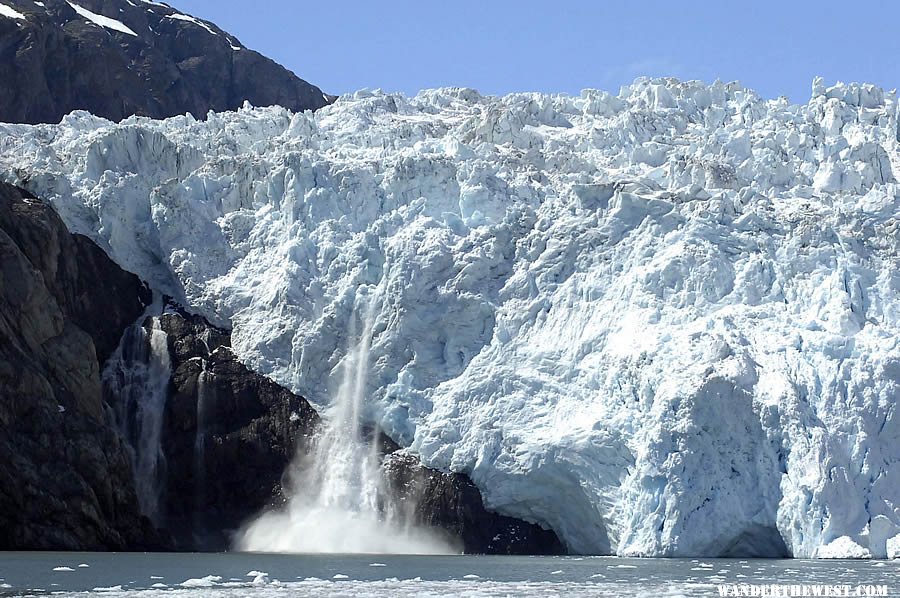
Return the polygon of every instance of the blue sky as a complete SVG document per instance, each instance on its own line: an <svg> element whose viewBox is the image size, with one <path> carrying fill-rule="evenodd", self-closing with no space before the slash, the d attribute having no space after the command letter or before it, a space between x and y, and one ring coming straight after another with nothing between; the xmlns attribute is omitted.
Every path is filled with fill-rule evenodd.
<svg viewBox="0 0 900 598"><path fill-rule="evenodd" d="M588 86L615 92L639 75L670 75L685 79L739 81L769 98L786 95L793 101L806 102L814 75L823 75L829 85L836 80L873 82L889 89L900 85L900 1L857 0L853 2L788 0L719 1L489 0L385 0L381 1L299 0L169 0L178 9L212 21L237 36L246 45L269 56L329 93L343 93L366 87L411 93L423 88L441 86L468 86L490 94L526 91L577 93Z"/></svg>

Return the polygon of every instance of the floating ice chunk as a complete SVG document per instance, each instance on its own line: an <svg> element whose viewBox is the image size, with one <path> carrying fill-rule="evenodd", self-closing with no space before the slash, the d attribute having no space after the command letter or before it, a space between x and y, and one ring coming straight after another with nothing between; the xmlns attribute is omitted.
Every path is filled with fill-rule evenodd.
<svg viewBox="0 0 900 598"><path fill-rule="evenodd" d="M254 570L247 573L246 576L255 578L250 582L254 585L266 585L269 581L269 577L268 573Z"/></svg>
<svg viewBox="0 0 900 598"><path fill-rule="evenodd" d="M387 566L383 563L370 563L369 566L372 567L384 567Z"/></svg>
<svg viewBox="0 0 900 598"><path fill-rule="evenodd" d="M58 566L54 568L53 567L53 571L58 572L71 572L76 571L72 568L67 566Z"/></svg>
<svg viewBox="0 0 900 598"><path fill-rule="evenodd" d="M900 534L897 534L886 541L887 559L900 559Z"/></svg>
<svg viewBox="0 0 900 598"><path fill-rule="evenodd" d="M463 579L480 579L480 576L476 574L465 574L467 575L463 575Z"/></svg>
<svg viewBox="0 0 900 598"><path fill-rule="evenodd" d="M342 574L338 573L333 576L332 579L341 580L349 579L349 576Z"/></svg>
<svg viewBox="0 0 900 598"><path fill-rule="evenodd" d="M222 576L209 575L201 578L193 578L186 580L179 585L186 588L192 588L213 587L222 581Z"/></svg>
<svg viewBox="0 0 900 598"><path fill-rule="evenodd" d="M137 37L136 33L120 21L92 12L72 2L67 0L67 3L81 16L91 22L105 28L130 35Z"/></svg>
<svg viewBox="0 0 900 598"><path fill-rule="evenodd" d="M82 563L78 565L78 568L89 568L90 566L90 565L86 563Z"/></svg>
<svg viewBox="0 0 900 598"><path fill-rule="evenodd" d="M871 552L866 548L862 547L847 536L842 536L820 547L817 552L816 557L824 559L867 559L872 558Z"/></svg>

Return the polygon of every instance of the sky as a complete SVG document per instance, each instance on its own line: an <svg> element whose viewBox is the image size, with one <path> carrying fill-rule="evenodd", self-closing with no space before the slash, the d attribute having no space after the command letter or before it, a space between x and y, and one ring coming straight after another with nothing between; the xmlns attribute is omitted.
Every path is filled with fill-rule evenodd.
<svg viewBox="0 0 900 598"><path fill-rule="evenodd" d="M738 81L769 99L785 95L793 102L807 102L813 77L821 74L829 85L837 81L871 82L891 90L900 84L900 0L820 0L674 0L666 1L566 0L356 0L169 0L177 9L211 21L238 37L244 45L267 55L325 91L336 95L366 88L413 94L426 87L469 86L487 94L533 91L576 94L586 87L615 92L638 76L673 76L682 79Z"/></svg>

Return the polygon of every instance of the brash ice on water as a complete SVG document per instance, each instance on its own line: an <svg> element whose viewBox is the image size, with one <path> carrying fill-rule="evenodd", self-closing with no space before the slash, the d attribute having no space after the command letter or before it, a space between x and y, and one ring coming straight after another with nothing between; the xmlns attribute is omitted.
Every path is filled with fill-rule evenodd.
<svg viewBox="0 0 900 598"><path fill-rule="evenodd" d="M377 311L380 301L377 289L370 298L366 293L359 295L348 325L351 346L337 367L340 382L329 414L309 454L299 454L292 468L294 487L285 489L290 498L284 509L265 513L249 524L238 536L236 546L239 550L259 552L437 554L458 552L435 530L414 524L410 507L393 500L380 469L381 458L376 431L364 425L370 350Z"/></svg>

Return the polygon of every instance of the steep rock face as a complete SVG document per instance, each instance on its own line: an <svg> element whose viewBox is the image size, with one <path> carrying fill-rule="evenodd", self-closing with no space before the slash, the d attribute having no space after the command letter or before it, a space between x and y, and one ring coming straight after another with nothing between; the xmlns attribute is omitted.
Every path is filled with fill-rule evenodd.
<svg viewBox="0 0 900 598"><path fill-rule="evenodd" d="M150 291L136 276L124 272L92 241L85 236L69 233L62 222L50 206L28 195L17 200L16 196L23 193L3 184L5 208L0 214L0 227L4 228L23 254L42 275L46 288L73 323L89 334L95 346L98 363L103 364L118 344L123 329L140 314L142 307L150 301Z"/></svg>
<svg viewBox="0 0 900 598"><path fill-rule="evenodd" d="M207 324L199 317L169 312L160 316L160 326L167 334L172 367L171 395L166 404L163 449L168 467L168 474L164 506L167 517L166 524L182 548L203 549L223 549L228 547L230 533L262 508L276 504L280 499L282 473L296 450L302 450L314 431L318 416L306 401L264 377L251 372L236 359L230 348L230 333Z"/></svg>
<svg viewBox="0 0 900 598"><path fill-rule="evenodd" d="M395 499L409 501L416 505L414 515L418 523L446 530L451 536L460 540L466 553L501 554L566 554L566 549L554 532L544 529L537 525L489 511L484 506L481 493L468 477L462 474L445 472L425 467L417 456L400 452L394 452L385 456L382 468Z"/></svg>
<svg viewBox="0 0 900 598"><path fill-rule="evenodd" d="M141 549L161 545L152 525L138 513L127 455L112 426L110 413L102 400L96 345L106 352L109 336L124 329L142 310L138 279L118 268L86 239L70 235L53 209L12 186L0 184L0 549ZM90 325L91 320L104 323L103 331ZM108 293L128 289L119 296Z"/></svg>
<svg viewBox="0 0 900 598"><path fill-rule="evenodd" d="M282 105L295 111L316 110L331 100L319 90L271 60L243 46L236 38L211 24L156 2L117 0L46 0L41 5L31 0L10 0L6 2L21 18L0 15L0 111L0 122L57 122L72 110L82 109L115 121L135 114L160 118L189 112L199 119L209 112L236 109L246 100L255 105Z"/></svg>

